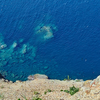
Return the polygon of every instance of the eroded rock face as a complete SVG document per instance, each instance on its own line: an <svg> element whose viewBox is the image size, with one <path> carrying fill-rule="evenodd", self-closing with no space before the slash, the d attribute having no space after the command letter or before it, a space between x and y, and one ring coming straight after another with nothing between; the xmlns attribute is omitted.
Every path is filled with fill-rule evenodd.
<svg viewBox="0 0 100 100"><path fill-rule="evenodd" d="M31 100L31 98L36 97L36 94L35 96L34 91L36 91L40 94L37 95L43 100L100 100L100 86L99 81L100 77L99 76L95 79L93 80L79 81L79 79L76 83L76 80L65 81L55 80L44 79L42 78L47 78L47 76L42 74L36 74L34 75L30 75L29 77L34 79L36 80L30 81L23 81L25 82L18 81L14 82L14 83L10 81L4 80L0 81L0 93L4 98L1 100L18 100L19 97L21 99L19 100L23 100L22 94L28 99L26 100ZM68 94L70 93L66 93L63 91L60 90L69 90L71 86L76 86L74 87L79 88L79 91L73 95ZM43 93L48 90L48 89L52 90L46 94ZM90 83L93 83L91 87Z"/></svg>
<svg viewBox="0 0 100 100"><path fill-rule="evenodd" d="M48 76L47 76L43 74L34 74L36 75L32 75L28 76L28 80L41 79L48 79Z"/></svg>
<svg viewBox="0 0 100 100"><path fill-rule="evenodd" d="M100 84L100 75L96 78L95 82Z"/></svg>
<svg viewBox="0 0 100 100"><path fill-rule="evenodd" d="M28 78L28 80L34 80L34 75L29 75Z"/></svg>

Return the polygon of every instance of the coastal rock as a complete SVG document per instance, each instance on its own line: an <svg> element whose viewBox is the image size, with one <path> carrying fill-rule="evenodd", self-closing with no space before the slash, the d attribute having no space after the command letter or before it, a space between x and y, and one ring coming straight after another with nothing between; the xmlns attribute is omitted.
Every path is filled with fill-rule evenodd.
<svg viewBox="0 0 100 100"><path fill-rule="evenodd" d="M88 80L84 82L85 81L79 82L80 81L76 82L75 80L65 81L46 79L41 79L43 78L44 78L44 75L47 79L47 76L46 75L36 74L34 75L29 75L34 78L33 79L35 78L35 80L31 81L23 81L25 82L18 81L14 82L14 83L9 81L9 82L4 81L0 81L0 93L2 96L3 97L2 100L23 100L22 94L24 96L25 94L25 98L28 100L30 100L34 97L36 97L36 94L33 93L38 93L38 96L43 100L100 100L100 84L96 84L96 87L87 87L87 85L88 85L95 80L95 82L100 79L97 77L96 79L92 80ZM71 86L72 87L75 86L77 88L79 88L79 91L73 95L68 94L70 93L64 92L64 90L69 90ZM39 78L40 78L40 79L36 79Z"/></svg>
<svg viewBox="0 0 100 100"><path fill-rule="evenodd" d="M99 83L100 85L100 74L95 80L96 84L98 84Z"/></svg>
<svg viewBox="0 0 100 100"><path fill-rule="evenodd" d="M34 77L34 79L48 79L48 76L47 76L43 74L35 74Z"/></svg>
<svg viewBox="0 0 100 100"><path fill-rule="evenodd" d="M28 78L28 80L34 80L34 75L29 75Z"/></svg>
<svg viewBox="0 0 100 100"><path fill-rule="evenodd" d="M21 83L23 81L17 80L16 83Z"/></svg>
<svg viewBox="0 0 100 100"><path fill-rule="evenodd" d="M85 88L86 87L90 87L90 82L91 84L92 80L86 80L84 83Z"/></svg>
<svg viewBox="0 0 100 100"><path fill-rule="evenodd" d="M100 84L100 74L97 78L90 82L90 87L94 87L98 84Z"/></svg>
<svg viewBox="0 0 100 100"><path fill-rule="evenodd" d="M41 79L48 79L48 76L47 76L43 74L34 74L36 75L32 75L28 76L28 80Z"/></svg>
<svg viewBox="0 0 100 100"><path fill-rule="evenodd" d="M93 80L87 80L84 82L84 86L85 85L91 82Z"/></svg>
<svg viewBox="0 0 100 100"><path fill-rule="evenodd" d="M5 82L5 79L1 78L3 79L0 79L0 82Z"/></svg>
<svg viewBox="0 0 100 100"><path fill-rule="evenodd" d="M87 94L89 94L91 90L88 86L88 88L86 87L82 87L80 90Z"/></svg>

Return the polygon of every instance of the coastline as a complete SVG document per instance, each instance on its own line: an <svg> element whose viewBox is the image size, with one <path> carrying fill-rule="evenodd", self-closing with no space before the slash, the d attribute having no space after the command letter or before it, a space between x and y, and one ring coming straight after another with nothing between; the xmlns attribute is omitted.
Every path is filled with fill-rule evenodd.
<svg viewBox="0 0 100 100"><path fill-rule="evenodd" d="M46 78L42 79L44 77L40 78L37 78L37 77L33 80L21 81L17 81L13 83L12 81L8 81L4 79L1 79L0 82L0 99L3 100L25 100L26 97L26 100L100 100L100 77L99 75L96 79L92 80L88 80L84 81L80 80L61 80L63 81L59 80L49 79ZM61 91L62 90L69 90L71 86L76 86L74 87L79 88L79 89L80 90L73 95L69 95L71 94ZM32 99L34 97L38 97L42 99ZM50 92L45 93L49 88Z"/></svg>

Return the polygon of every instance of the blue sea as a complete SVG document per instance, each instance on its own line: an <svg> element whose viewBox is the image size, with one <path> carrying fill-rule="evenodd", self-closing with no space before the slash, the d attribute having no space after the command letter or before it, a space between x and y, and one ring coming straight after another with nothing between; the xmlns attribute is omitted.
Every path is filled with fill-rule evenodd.
<svg viewBox="0 0 100 100"><path fill-rule="evenodd" d="M0 73L7 79L13 81L20 80L25 81L29 75L33 75L37 73L46 75L51 79L58 79L62 80L68 76L68 74L71 79L84 79L82 80L92 79L96 78L100 73L100 0L0 0Z"/></svg>

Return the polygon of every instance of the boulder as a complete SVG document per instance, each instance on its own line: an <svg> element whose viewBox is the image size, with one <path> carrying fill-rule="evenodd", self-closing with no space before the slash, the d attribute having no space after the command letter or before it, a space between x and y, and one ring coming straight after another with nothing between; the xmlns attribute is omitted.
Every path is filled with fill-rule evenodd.
<svg viewBox="0 0 100 100"><path fill-rule="evenodd" d="M41 79L48 79L48 76L47 76L43 74L36 74L34 75L30 75L28 76L28 80Z"/></svg>
<svg viewBox="0 0 100 100"><path fill-rule="evenodd" d="M28 78L28 80L34 80L34 75L29 75Z"/></svg>

